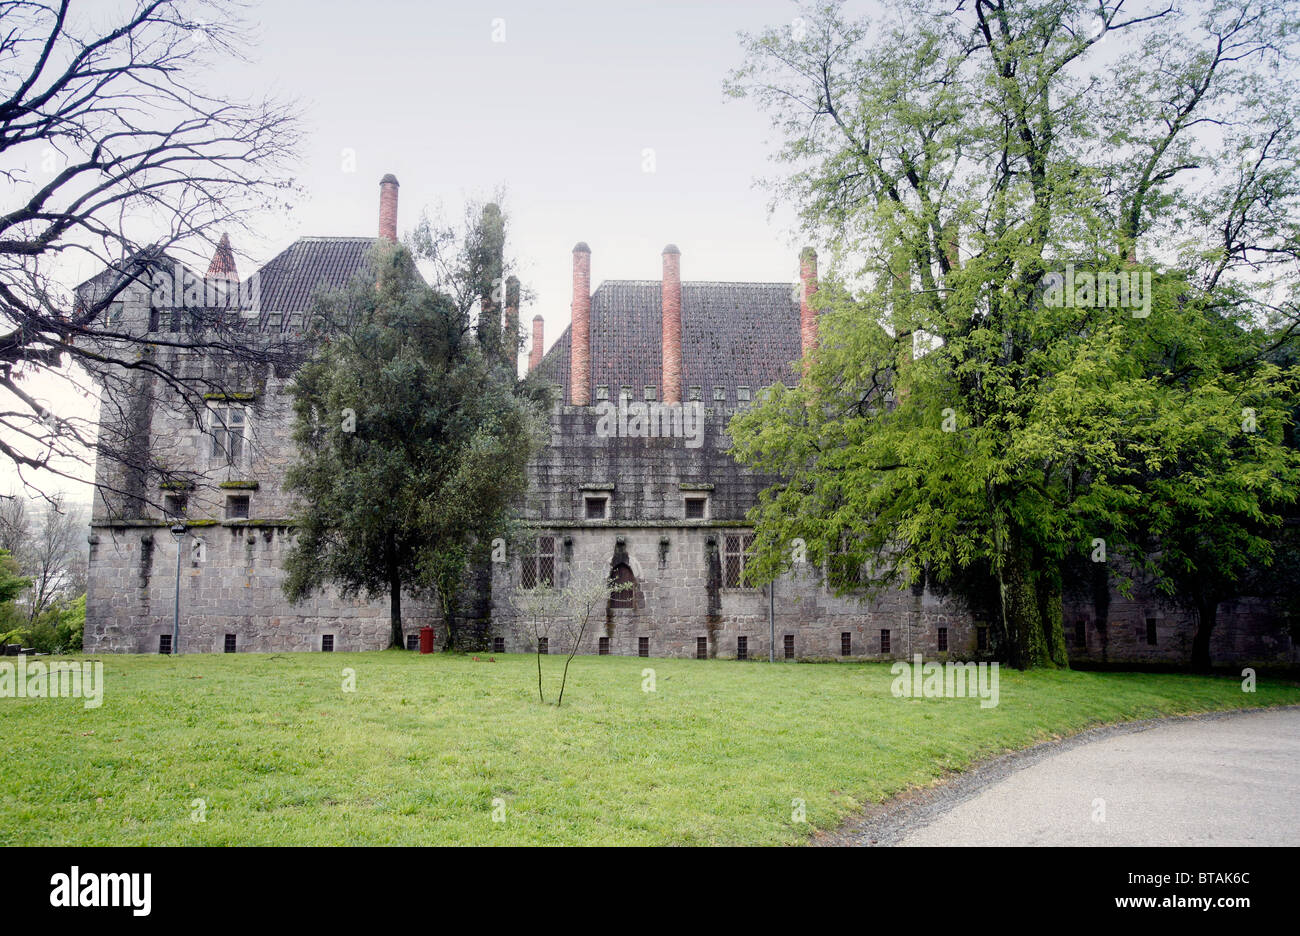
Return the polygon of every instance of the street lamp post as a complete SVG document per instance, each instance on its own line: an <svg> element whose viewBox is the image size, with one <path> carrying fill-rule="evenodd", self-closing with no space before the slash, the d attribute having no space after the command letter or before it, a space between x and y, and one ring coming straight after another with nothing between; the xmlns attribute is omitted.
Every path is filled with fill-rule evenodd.
<svg viewBox="0 0 1300 936"><path fill-rule="evenodd" d="M177 540L177 555L175 598L172 643L171 651L173 655L179 655L179 617L182 550L184 538L188 528L180 522L171 526L171 532Z"/></svg>

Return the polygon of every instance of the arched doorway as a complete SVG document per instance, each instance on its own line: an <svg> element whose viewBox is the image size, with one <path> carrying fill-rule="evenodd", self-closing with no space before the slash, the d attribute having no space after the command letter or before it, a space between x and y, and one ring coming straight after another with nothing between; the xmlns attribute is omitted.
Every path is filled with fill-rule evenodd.
<svg viewBox="0 0 1300 936"><path fill-rule="evenodd" d="M609 578L611 585L617 588L624 586L610 595L609 610L631 610L635 608L635 600L636 582L634 573L628 564L623 561L614 565L611 570Z"/></svg>

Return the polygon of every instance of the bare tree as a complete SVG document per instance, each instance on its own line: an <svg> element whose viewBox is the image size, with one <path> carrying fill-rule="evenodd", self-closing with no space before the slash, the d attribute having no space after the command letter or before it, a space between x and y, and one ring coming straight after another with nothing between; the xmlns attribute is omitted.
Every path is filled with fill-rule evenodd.
<svg viewBox="0 0 1300 936"><path fill-rule="evenodd" d="M0 549L6 550L13 556L18 556L25 549L30 533L30 521L26 509L26 498L20 494L0 497Z"/></svg>
<svg viewBox="0 0 1300 936"><path fill-rule="evenodd" d="M142 284L151 288L164 278L180 284L187 259L205 263L223 231L244 229L252 213L280 205L289 187L283 173L299 142L292 105L270 100L236 102L202 87L201 75L213 62L245 59L250 43L236 3L225 0L137 0L116 13L60 2L0 1L0 173L6 184L0 208L0 456L11 460L26 485L33 470L71 478L99 452L146 473L165 471L140 445L141 407L127 401L166 399L199 412L204 392L220 391L229 370L243 362L262 363L293 350L250 334L246 302L224 302L227 312L212 315L210 296L151 296L149 327L130 327L115 314L122 295ZM88 401L103 388L103 429L97 440L94 407L86 405L59 412L32 387L32 376L50 373ZM95 483L137 496L141 487L107 475ZM102 272L75 294L65 282L78 271ZM219 362L214 368L196 365L198 357Z"/></svg>
<svg viewBox="0 0 1300 936"><path fill-rule="evenodd" d="M31 623L59 597L68 597L75 580L85 525L82 509L67 505L61 494L51 496L50 501L36 522L26 545L17 555L24 573L31 578L28 606L28 619Z"/></svg>
<svg viewBox="0 0 1300 936"><path fill-rule="evenodd" d="M564 606L565 592L550 586L540 584L531 589L515 588L510 599L512 605L518 613L528 635L536 656L539 699L544 705L541 661L543 641L549 641L549 635Z"/></svg>
<svg viewBox="0 0 1300 936"><path fill-rule="evenodd" d="M613 596L633 587L630 582L617 583L611 576L598 572L573 580L563 591L565 607L571 609L571 613L561 619L561 625L569 639L570 652L565 662L557 706L561 705L570 664L582 642L593 614L599 610L603 614Z"/></svg>
<svg viewBox="0 0 1300 936"><path fill-rule="evenodd" d="M594 614L603 613L613 596L632 587L631 583L617 583L607 575L597 571L570 581L565 587L558 589L548 586L539 586L532 589L515 589L510 601L519 613L535 649L537 665L539 700L545 702L542 688L541 643L557 630L564 636L569 651L564 663L557 707L562 704L569 668L581 645Z"/></svg>

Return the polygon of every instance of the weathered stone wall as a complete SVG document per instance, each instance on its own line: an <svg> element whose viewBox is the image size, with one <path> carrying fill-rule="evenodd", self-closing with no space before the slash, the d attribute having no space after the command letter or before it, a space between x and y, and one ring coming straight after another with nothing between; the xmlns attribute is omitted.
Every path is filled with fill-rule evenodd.
<svg viewBox="0 0 1300 936"><path fill-rule="evenodd" d="M637 655L643 637L650 656L694 657L703 636L709 657L735 658L739 637L746 637L750 658L766 658L770 641L766 590L723 587L719 569L726 535L746 532L745 514L769 480L737 467L727 454L726 422L735 411L707 408L698 448L679 438L610 437L597 431L600 415L595 408L560 406L552 412L552 441L533 464L525 514L540 530L555 535L557 585L575 576L606 575L617 555L633 570L636 606L597 615L579 650L597 654L604 636L611 654ZM227 634L235 634L239 651L319 651L323 634L333 634L336 651L382 649L388 642L388 601L344 600L331 590L295 606L281 592L283 554L291 539L292 500L282 489L283 473L293 457L288 375L265 367L236 379L249 424L244 456L233 466L214 454L200 419L150 379L138 381L137 398L107 409L127 426L148 426L147 448L170 471L182 470L192 479L181 581L181 651L221 652ZM134 488L137 496L97 496L92 523L85 646L91 652L157 652L160 634L172 632L177 546L161 504L168 493L156 475L130 473L102 458L96 476L116 489ZM940 628L946 629L947 654L978 658L976 623L957 600L925 590L896 591L870 600L832 594L813 568L777 580L773 607L777 657L784 656L785 638L792 635L797 659L841 659L843 633L850 634L850 658L938 657ZM1127 601L1115 593L1109 608L1105 660L1186 661L1194 626L1186 615L1140 597ZM1215 660L1296 661L1295 650L1258 601L1223 606L1213 649ZM487 650L498 636L509 651L532 650L533 642L510 602L520 580L520 555L514 549L490 569L490 622L468 621L462 628L462 648ZM1085 620L1087 646L1071 649L1078 659L1104 658L1092 606L1071 605L1066 607L1066 640L1074 647L1074 622ZM406 598L403 605L407 634L434 625L440 647L447 637L432 606ZM226 499L233 495L250 497L250 519L226 520ZM608 518L585 520L586 496L608 497ZM708 496L706 518L687 520L684 498ZM1146 644L1146 617L1157 617L1157 644ZM569 649L559 629L551 634L551 652ZM138 297L128 316L145 316ZM890 632L889 652L881 651L883 630Z"/></svg>

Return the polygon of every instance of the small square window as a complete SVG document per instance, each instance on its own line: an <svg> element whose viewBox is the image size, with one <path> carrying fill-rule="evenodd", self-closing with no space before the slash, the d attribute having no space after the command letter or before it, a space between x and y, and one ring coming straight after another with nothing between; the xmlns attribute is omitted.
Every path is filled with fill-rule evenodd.
<svg viewBox="0 0 1300 936"><path fill-rule="evenodd" d="M841 637L841 656L850 656L852 648L852 639L851 632L842 632Z"/></svg>
<svg viewBox="0 0 1300 936"><path fill-rule="evenodd" d="M224 638L224 653L235 653L237 646L237 636L234 634L226 634Z"/></svg>
<svg viewBox="0 0 1300 936"><path fill-rule="evenodd" d="M880 632L880 650L881 654L887 654L891 652L891 647L890 630L886 629L882 629Z"/></svg>
<svg viewBox="0 0 1300 936"><path fill-rule="evenodd" d="M747 636L737 636L737 660L746 660L748 657Z"/></svg>
<svg viewBox="0 0 1300 936"><path fill-rule="evenodd" d="M794 635L786 634L783 642L785 659L794 659L795 655L795 639Z"/></svg>
<svg viewBox="0 0 1300 936"><path fill-rule="evenodd" d="M419 648L419 634L407 634L405 639L406 645L406 649L409 651L417 651Z"/></svg>
<svg viewBox="0 0 1300 936"><path fill-rule="evenodd" d="M740 402L748 402L751 398L750 388L746 386L739 386L737 389L737 400Z"/></svg>
<svg viewBox="0 0 1300 936"><path fill-rule="evenodd" d="M549 637L538 637L538 654L543 655L549 655Z"/></svg>
<svg viewBox="0 0 1300 936"><path fill-rule="evenodd" d="M1157 622L1156 618L1146 618L1146 641L1148 645L1155 646L1157 643Z"/></svg>
<svg viewBox="0 0 1300 936"><path fill-rule="evenodd" d="M649 637L638 637L638 655L641 657L649 657Z"/></svg>
<svg viewBox="0 0 1300 936"><path fill-rule="evenodd" d="M652 402L657 400L657 387L655 386L649 385L644 387L644 392L643 397L645 401Z"/></svg>
<svg viewBox="0 0 1300 936"><path fill-rule="evenodd" d="M161 634L159 638L159 654L168 655L172 653L172 634Z"/></svg>
<svg viewBox="0 0 1300 936"><path fill-rule="evenodd" d="M609 399L609 389L608 385L597 385L596 390L596 399L599 401L604 401Z"/></svg>
<svg viewBox="0 0 1300 936"><path fill-rule="evenodd" d="M707 498L703 497L687 497L685 500L685 519L705 519L706 515Z"/></svg>
<svg viewBox="0 0 1300 936"><path fill-rule="evenodd" d="M726 391L725 387L717 386L713 388L713 400L716 402L725 402L726 398Z"/></svg>
<svg viewBox="0 0 1300 936"><path fill-rule="evenodd" d="M233 495L227 497L226 504L226 519L248 519L250 515L250 497L247 495Z"/></svg>
<svg viewBox="0 0 1300 936"><path fill-rule="evenodd" d="M587 520L603 520L607 518L607 498L603 497L590 497L585 497L585 515Z"/></svg>
<svg viewBox="0 0 1300 936"><path fill-rule="evenodd" d="M702 387L698 386L690 386L688 393L688 401L693 402L702 400Z"/></svg>
<svg viewBox="0 0 1300 936"><path fill-rule="evenodd" d="M697 651L696 653L697 659L708 659L708 641L706 636L701 636L697 638Z"/></svg>
<svg viewBox="0 0 1300 936"><path fill-rule="evenodd" d="M620 400L625 401L631 401L633 390L632 386L624 385L620 387Z"/></svg>
<svg viewBox="0 0 1300 936"><path fill-rule="evenodd" d="M185 517L188 505L188 496L184 494L173 494L164 496L164 508L168 517L172 518L181 519Z"/></svg>
<svg viewBox="0 0 1300 936"><path fill-rule="evenodd" d="M326 634L321 636L321 648L322 652L334 652L334 635L330 634Z"/></svg>
<svg viewBox="0 0 1300 936"><path fill-rule="evenodd" d="M599 655L609 655L610 651L610 638L606 636L599 637L598 652Z"/></svg>
<svg viewBox="0 0 1300 936"><path fill-rule="evenodd" d="M505 637L498 636L493 638L493 652L497 654L503 654L506 652L505 645Z"/></svg>
<svg viewBox="0 0 1300 936"><path fill-rule="evenodd" d="M937 650L940 652L946 652L948 649L948 627L939 627L937 630Z"/></svg>

